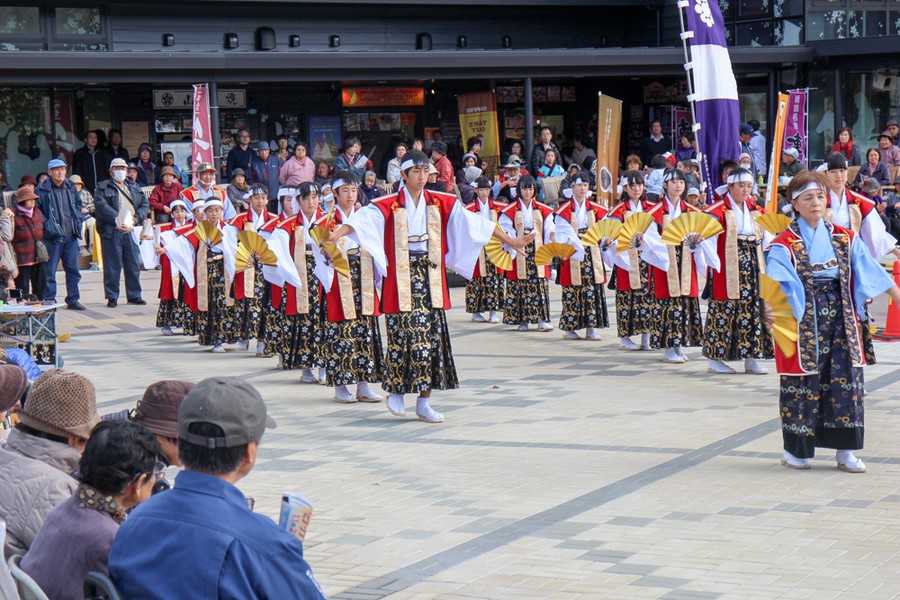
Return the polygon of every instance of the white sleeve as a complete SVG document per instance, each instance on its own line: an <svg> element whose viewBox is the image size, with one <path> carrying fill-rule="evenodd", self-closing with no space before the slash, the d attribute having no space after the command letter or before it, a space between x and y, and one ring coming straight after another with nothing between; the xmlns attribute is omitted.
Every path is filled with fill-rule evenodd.
<svg viewBox="0 0 900 600"><path fill-rule="evenodd" d="M555 234L555 225L554 214L551 212L549 216L544 219L543 226L543 233L544 243L550 243L551 239L550 238L551 235Z"/></svg>
<svg viewBox="0 0 900 600"><path fill-rule="evenodd" d="M660 235L655 226L651 225L643 234L642 239L642 243L638 249L642 260L655 267L666 272L669 267L669 258L667 246L661 243Z"/></svg>
<svg viewBox="0 0 900 600"><path fill-rule="evenodd" d="M384 216L379 208L372 203L350 214L346 223L353 228L354 232L348 236L358 242L360 246L372 255L376 271L384 277L387 272L387 259L384 249L384 237L385 221Z"/></svg>
<svg viewBox="0 0 900 600"><path fill-rule="evenodd" d="M315 275L323 286L326 293L330 291L334 278L334 268L325 258L317 244L312 243L311 246L315 263Z"/></svg>
<svg viewBox="0 0 900 600"><path fill-rule="evenodd" d="M897 242L894 237L887 232L884 223L874 208L861 222L859 236L869 251L872 257L879 260L892 250Z"/></svg>
<svg viewBox="0 0 900 600"><path fill-rule="evenodd" d="M167 255L171 263L179 272L188 286L192 288L195 286L195 270L194 270L196 255L193 245L183 236L176 236L170 241L166 241L165 247Z"/></svg>
<svg viewBox="0 0 900 600"><path fill-rule="evenodd" d="M699 253L695 253L695 258L698 254L702 253L705 259L705 263L707 267L712 268L715 272L720 272L721 268L720 260L718 254L718 235L705 239L700 243Z"/></svg>
<svg viewBox="0 0 900 600"><path fill-rule="evenodd" d="M481 250L490 240L495 227L493 222L485 218L479 213L467 211L458 200L453 205L449 216L446 230L448 238L447 242L448 251L445 257L445 265L468 280L473 272Z"/></svg>
<svg viewBox="0 0 900 600"><path fill-rule="evenodd" d="M224 258L224 269L230 280L234 281L236 267L235 263L236 259L237 239L238 229L233 226L227 225L222 230L223 236L222 243L222 247Z"/></svg>
<svg viewBox="0 0 900 600"><path fill-rule="evenodd" d="M558 215L554 215L556 239L556 242L570 245L575 249L575 253L572 258L579 261L584 261L584 248L576 233L569 222Z"/></svg>
<svg viewBox="0 0 900 600"><path fill-rule="evenodd" d="M305 283L301 280L289 248L290 237L287 231L277 228L269 237L268 246L277 256L277 264L273 266L263 266L263 273L265 280L275 285L282 286L287 282L298 289L305 289Z"/></svg>

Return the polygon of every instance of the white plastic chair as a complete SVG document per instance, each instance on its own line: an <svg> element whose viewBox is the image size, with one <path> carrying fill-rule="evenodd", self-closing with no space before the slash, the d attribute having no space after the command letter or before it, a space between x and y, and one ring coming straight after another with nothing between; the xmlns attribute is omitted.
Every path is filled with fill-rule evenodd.
<svg viewBox="0 0 900 600"><path fill-rule="evenodd" d="M18 566L23 556L19 555L11 556L7 564L18 589L19 597L23 600L49 600L48 596L44 593L36 582Z"/></svg>

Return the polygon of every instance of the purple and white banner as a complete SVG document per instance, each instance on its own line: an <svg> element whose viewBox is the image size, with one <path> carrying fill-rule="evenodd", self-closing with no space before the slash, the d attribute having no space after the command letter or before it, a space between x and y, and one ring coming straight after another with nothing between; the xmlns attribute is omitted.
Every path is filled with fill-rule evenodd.
<svg viewBox="0 0 900 600"><path fill-rule="evenodd" d="M798 150L800 160L804 166L808 165L807 145L808 141L807 132L807 120L808 88L789 91L786 122L784 134L783 151L792 148Z"/></svg>
<svg viewBox="0 0 900 600"><path fill-rule="evenodd" d="M690 61L693 78L695 113L699 129L696 133L699 150L703 157L701 167L703 179L715 188L721 180L721 163L728 159L736 160L740 153L739 131L740 123L738 93L726 42L723 18L716 0L688 0L679 2L679 7L684 7L687 23L686 35L690 41Z"/></svg>

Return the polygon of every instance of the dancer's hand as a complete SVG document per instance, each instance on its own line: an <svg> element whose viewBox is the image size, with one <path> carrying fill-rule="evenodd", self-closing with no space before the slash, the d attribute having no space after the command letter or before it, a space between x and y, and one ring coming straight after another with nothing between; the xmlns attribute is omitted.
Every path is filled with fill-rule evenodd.
<svg viewBox="0 0 900 600"><path fill-rule="evenodd" d="M764 302L764 323L767 330L771 330L774 325L775 316L772 308L769 304Z"/></svg>

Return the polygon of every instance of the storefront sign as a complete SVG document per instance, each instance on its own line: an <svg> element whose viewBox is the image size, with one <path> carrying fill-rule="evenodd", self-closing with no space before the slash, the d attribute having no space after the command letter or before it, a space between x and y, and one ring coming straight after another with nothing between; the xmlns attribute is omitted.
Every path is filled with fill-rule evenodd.
<svg viewBox="0 0 900 600"><path fill-rule="evenodd" d="M202 162L207 162L211 164L214 162L214 155L207 84L194 85L193 102L193 115L192 148L191 152L192 160L192 170L196 171L198 164ZM198 176L194 174L194 183Z"/></svg>
<svg viewBox="0 0 900 600"><path fill-rule="evenodd" d="M598 107L598 126L597 171L596 175L597 183L598 199L610 208L615 203L621 130L622 126L622 101L600 93Z"/></svg>
<svg viewBox="0 0 900 600"><path fill-rule="evenodd" d="M378 107L387 106L393 107L398 106L424 106L425 94L424 88L342 88L342 106L346 108Z"/></svg>
<svg viewBox="0 0 900 600"><path fill-rule="evenodd" d="M194 92L190 90L165 89L167 90L153 90L153 108L157 110L189 110L193 105ZM239 89L220 89L217 95L218 106L223 109L241 109L246 108L246 91Z"/></svg>
<svg viewBox="0 0 900 600"><path fill-rule="evenodd" d="M476 93L458 95L458 107L461 136L464 141L475 136L481 136L483 140L481 151L479 155L480 159L488 164L487 174L492 177L497 173L500 161L500 150L497 109L495 96L493 92L480 92Z"/></svg>

